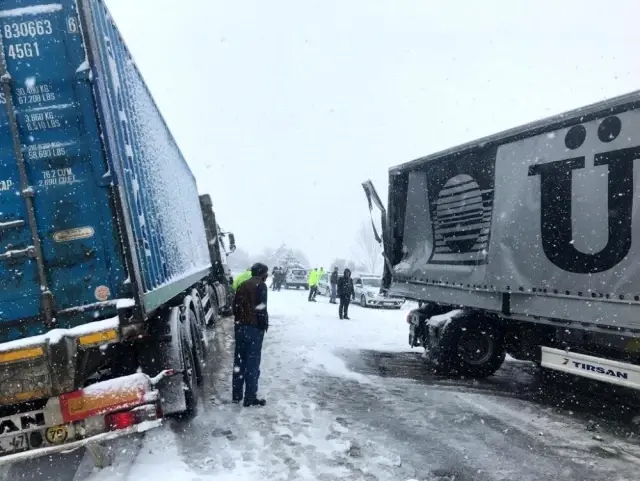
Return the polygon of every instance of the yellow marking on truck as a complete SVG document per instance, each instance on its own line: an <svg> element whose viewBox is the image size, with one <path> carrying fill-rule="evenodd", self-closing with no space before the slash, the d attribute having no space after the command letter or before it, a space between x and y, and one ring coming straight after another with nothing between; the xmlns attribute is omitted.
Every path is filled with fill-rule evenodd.
<svg viewBox="0 0 640 481"><path fill-rule="evenodd" d="M0 353L0 364L7 363L40 357L44 356L44 349L40 346L5 352Z"/></svg>
<svg viewBox="0 0 640 481"><path fill-rule="evenodd" d="M79 341L80 345L85 346L97 345L116 340L118 339L118 331L114 329L105 331L89 334L79 337Z"/></svg>
<svg viewBox="0 0 640 481"><path fill-rule="evenodd" d="M61 426L56 426L48 428L45 434L47 441L51 444L62 444L67 440L68 436L68 430L66 426L60 425Z"/></svg>
<svg viewBox="0 0 640 481"><path fill-rule="evenodd" d="M106 392L102 395L84 395L76 398L72 398L67 401L68 410L71 415L77 415L83 413L90 412L94 413L109 408L116 406L124 406L132 403L136 403L140 401L140 395L138 389L129 389L121 392Z"/></svg>
<svg viewBox="0 0 640 481"><path fill-rule="evenodd" d="M49 395L43 391L29 391L15 394L10 396L0 396L0 404L20 402L24 402L43 398Z"/></svg>
<svg viewBox="0 0 640 481"><path fill-rule="evenodd" d="M627 350L631 352L636 352L634 353L640 352L640 339L639 339L633 338L635 339L630 339L627 344Z"/></svg>

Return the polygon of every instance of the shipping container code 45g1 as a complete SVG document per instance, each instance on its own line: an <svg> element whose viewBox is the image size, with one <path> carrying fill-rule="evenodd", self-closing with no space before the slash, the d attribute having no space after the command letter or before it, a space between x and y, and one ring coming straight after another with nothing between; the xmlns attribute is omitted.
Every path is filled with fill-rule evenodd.
<svg viewBox="0 0 640 481"><path fill-rule="evenodd" d="M37 38L44 36L48 36L53 34L53 26L51 20L35 20L33 21L19 22L9 23L5 24L2 30L3 37L6 41L16 39L20 41L16 43L8 43L6 47L7 56L13 59L17 59L30 58L40 56L41 50Z"/></svg>

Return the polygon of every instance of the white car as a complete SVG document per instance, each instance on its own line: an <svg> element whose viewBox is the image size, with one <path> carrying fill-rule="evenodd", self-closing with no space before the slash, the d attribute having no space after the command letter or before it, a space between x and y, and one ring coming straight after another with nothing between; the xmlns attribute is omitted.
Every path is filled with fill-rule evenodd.
<svg viewBox="0 0 640 481"><path fill-rule="evenodd" d="M308 270L301 268L290 268L286 274L285 281L283 286L285 289L294 288L298 289L301 288L308 289Z"/></svg>
<svg viewBox="0 0 640 481"><path fill-rule="evenodd" d="M332 272L325 272L319 280L318 285L318 294L329 297L331 293L330 278Z"/></svg>
<svg viewBox="0 0 640 481"><path fill-rule="evenodd" d="M400 309L404 303L404 299L395 297L387 297L379 293L381 287L382 279L376 276L357 276L353 278L355 294L355 300L363 307L378 307Z"/></svg>

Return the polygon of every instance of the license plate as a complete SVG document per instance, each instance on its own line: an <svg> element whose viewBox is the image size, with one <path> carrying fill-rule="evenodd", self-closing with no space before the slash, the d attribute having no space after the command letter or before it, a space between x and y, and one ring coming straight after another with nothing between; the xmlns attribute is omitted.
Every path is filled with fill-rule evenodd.
<svg viewBox="0 0 640 481"><path fill-rule="evenodd" d="M9 436L0 438L0 456L28 450L29 446L27 439L27 434L22 434L14 436Z"/></svg>

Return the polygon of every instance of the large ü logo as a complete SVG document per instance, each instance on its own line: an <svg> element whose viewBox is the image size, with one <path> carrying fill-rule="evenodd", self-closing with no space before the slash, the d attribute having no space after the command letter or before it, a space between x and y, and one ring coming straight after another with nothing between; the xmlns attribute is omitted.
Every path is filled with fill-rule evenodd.
<svg viewBox="0 0 640 481"><path fill-rule="evenodd" d="M585 274L602 272L610 269L622 261L630 250L632 239L633 175L633 161L640 157L640 147L635 147L599 153L594 155L594 166L608 166L608 239L604 248L596 253L582 253L573 246L572 212L572 174L574 170L585 168L585 157L576 157L543 164L529 166L529 176L540 176L541 194L541 227L542 247L548 259L558 267L566 271ZM620 135L622 124L618 117L612 116L603 120L598 128L598 137L601 142L606 143L613 141ZM578 149L586 140L586 128L580 124L570 128L565 137L565 146L571 150Z"/></svg>

